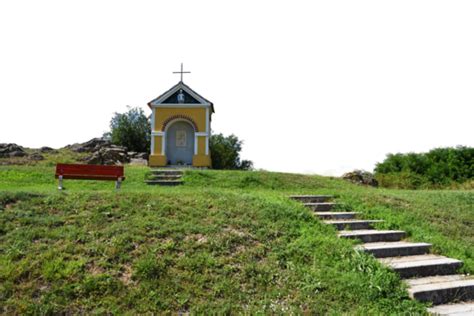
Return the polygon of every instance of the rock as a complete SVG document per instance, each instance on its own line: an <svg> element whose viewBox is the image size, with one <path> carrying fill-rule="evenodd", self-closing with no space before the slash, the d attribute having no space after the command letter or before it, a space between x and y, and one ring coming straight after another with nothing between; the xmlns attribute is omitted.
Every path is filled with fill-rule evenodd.
<svg viewBox="0 0 474 316"><path fill-rule="evenodd" d="M53 153L58 151L50 147L44 146L40 148L39 151L39 152L44 153Z"/></svg>
<svg viewBox="0 0 474 316"><path fill-rule="evenodd" d="M362 170L354 170L354 171L343 174L342 178L351 182L359 184L367 185L375 187L379 186L378 185L378 181L377 181L372 173Z"/></svg>
<svg viewBox="0 0 474 316"><path fill-rule="evenodd" d="M32 154L29 157L30 160L39 161L44 160L44 158L40 153L36 152Z"/></svg>
<svg viewBox="0 0 474 316"><path fill-rule="evenodd" d="M140 165L147 166L148 164L148 160L146 159L136 158L132 158L130 161L130 165Z"/></svg>
<svg viewBox="0 0 474 316"><path fill-rule="evenodd" d="M0 144L0 158L15 157L22 157L27 156L27 154L22 147L16 144L12 143L6 144L7 143L4 143Z"/></svg>
<svg viewBox="0 0 474 316"><path fill-rule="evenodd" d="M148 160L149 156L149 153L145 152L140 152L142 153L137 153L134 158L139 159L141 159Z"/></svg>
<svg viewBox="0 0 474 316"><path fill-rule="evenodd" d="M131 159L138 159L133 163L142 164L145 162L137 160L147 160L149 154L130 151L125 147L112 144L109 140L101 138L94 138L82 144L75 144L66 146L65 148L78 152L87 152L92 154L82 160L89 164L98 164L113 165L129 163Z"/></svg>
<svg viewBox="0 0 474 316"><path fill-rule="evenodd" d="M126 148L120 146L112 145L109 147L102 148L95 152L90 156L84 159L86 163L91 164L114 165L127 163L131 160L127 154Z"/></svg>
<svg viewBox="0 0 474 316"><path fill-rule="evenodd" d="M9 157L21 157L28 156L26 155L28 154L23 151L14 151L9 153Z"/></svg>
<svg viewBox="0 0 474 316"><path fill-rule="evenodd" d="M65 148L78 152L94 152L99 150L103 147L107 147L112 145L110 141L102 138L94 138L84 143L78 143L66 146Z"/></svg>
<svg viewBox="0 0 474 316"><path fill-rule="evenodd" d="M98 152L97 152L95 153L94 153L90 156L86 157L84 160L87 164L91 164L96 165L102 164L102 159Z"/></svg>
<svg viewBox="0 0 474 316"><path fill-rule="evenodd" d="M93 154L82 159L78 159L81 161L83 161L87 164L97 165L101 164L100 159L101 161L100 157L98 153L93 153Z"/></svg>
<svg viewBox="0 0 474 316"><path fill-rule="evenodd" d="M147 160L149 155L148 153L144 152L127 152L128 156L132 159L143 159Z"/></svg>

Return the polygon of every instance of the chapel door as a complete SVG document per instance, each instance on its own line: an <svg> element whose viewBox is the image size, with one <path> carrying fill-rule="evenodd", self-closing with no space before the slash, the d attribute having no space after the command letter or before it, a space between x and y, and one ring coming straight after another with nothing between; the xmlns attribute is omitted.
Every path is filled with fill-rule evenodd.
<svg viewBox="0 0 474 316"><path fill-rule="evenodd" d="M194 153L194 130L192 126L188 123L183 121L179 121L172 124L168 129L166 133L166 156L169 164L174 165L192 165L192 160Z"/></svg>

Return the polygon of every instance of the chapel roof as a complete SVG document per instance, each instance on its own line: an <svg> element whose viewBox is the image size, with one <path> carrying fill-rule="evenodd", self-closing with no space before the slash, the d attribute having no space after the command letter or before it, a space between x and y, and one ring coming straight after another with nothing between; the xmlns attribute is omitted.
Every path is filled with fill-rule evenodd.
<svg viewBox="0 0 474 316"><path fill-rule="evenodd" d="M196 103L199 104L206 104L210 105L212 113L215 113L213 103L203 97L196 92L187 85L180 81L165 92L159 96L149 102L148 101L148 105L151 109L153 104L167 104L170 102L166 102L173 94L177 93L181 89L189 95L189 102L185 102L183 105Z"/></svg>

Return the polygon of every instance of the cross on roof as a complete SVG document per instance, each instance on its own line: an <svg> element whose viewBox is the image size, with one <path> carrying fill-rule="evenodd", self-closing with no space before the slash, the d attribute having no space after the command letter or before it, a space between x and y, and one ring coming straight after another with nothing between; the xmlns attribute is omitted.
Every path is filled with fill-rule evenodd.
<svg viewBox="0 0 474 316"><path fill-rule="evenodd" d="M192 73L188 71L183 71L183 63L181 63L181 70L179 71L173 72L173 74L180 74L181 78L181 80L179 81L183 82L183 74L188 73Z"/></svg>

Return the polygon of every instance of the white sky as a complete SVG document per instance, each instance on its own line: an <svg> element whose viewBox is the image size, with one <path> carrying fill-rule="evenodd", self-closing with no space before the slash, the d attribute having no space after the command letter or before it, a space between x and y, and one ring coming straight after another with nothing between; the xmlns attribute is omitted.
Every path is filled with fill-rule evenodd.
<svg viewBox="0 0 474 316"><path fill-rule="evenodd" d="M4 1L0 2L0 142L14 142L27 147L53 146L60 147L75 142L83 142L106 131L113 112L124 112L127 105L143 107L149 115L146 103L175 84L179 78L170 72L178 70L181 61L191 73L183 80L216 106L212 127L215 132L234 133L245 141L243 157L254 161L256 167L271 170L339 175L355 168L370 170L390 152L426 151L434 147L462 145L474 146L474 1L295 1L148 1Z"/></svg>

